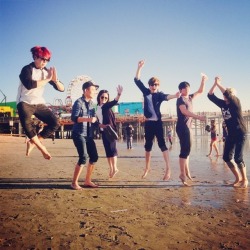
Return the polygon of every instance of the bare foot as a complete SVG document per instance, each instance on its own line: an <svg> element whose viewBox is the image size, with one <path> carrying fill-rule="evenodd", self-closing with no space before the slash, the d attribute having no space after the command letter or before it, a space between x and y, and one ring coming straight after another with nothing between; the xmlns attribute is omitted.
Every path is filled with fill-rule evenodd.
<svg viewBox="0 0 250 250"><path fill-rule="evenodd" d="M169 169L167 169L165 174L163 178L164 181L166 181L170 179L170 177L171 173Z"/></svg>
<svg viewBox="0 0 250 250"><path fill-rule="evenodd" d="M29 156L32 150L33 150L35 146L34 142L33 144L30 140L28 141L27 141L26 145L27 143L26 150L26 156Z"/></svg>
<svg viewBox="0 0 250 250"><path fill-rule="evenodd" d="M145 169L144 173L142 177L142 179L146 177L149 171L149 169Z"/></svg>
<svg viewBox="0 0 250 250"><path fill-rule="evenodd" d="M113 172L112 168L111 170L110 168L109 177L110 178L112 178Z"/></svg>
<svg viewBox="0 0 250 250"><path fill-rule="evenodd" d="M240 186L242 188L247 188L248 186L248 180L242 180Z"/></svg>
<svg viewBox="0 0 250 250"><path fill-rule="evenodd" d="M44 158L48 160L50 160L52 158L50 154L48 153L47 149L43 146L40 150L42 153Z"/></svg>
<svg viewBox="0 0 250 250"><path fill-rule="evenodd" d="M185 186L191 186L186 182L185 177L184 177L180 175L179 177L184 185Z"/></svg>
<svg viewBox="0 0 250 250"><path fill-rule="evenodd" d="M209 155L205 155L208 157L212 154L207 154Z"/></svg>
<svg viewBox="0 0 250 250"><path fill-rule="evenodd" d="M99 186L94 183L90 181L91 182L86 182L84 183L84 187L97 188L99 188L97 187Z"/></svg>
<svg viewBox="0 0 250 250"><path fill-rule="evenodd" d="M187 175L186 173L187 178L191 181L193 181L192 177L191 176L189 172Z"/></svg>
<svg viewBox="0 0 250 250"><path fill-rule="evenodd" d="M114 170L114 171L110 177L111 178L112 178L120 171L118 169Z"/></svg>
<svg viewBox="0 0 250 250"><path fill-rule="evenodd" d="M83 190L83 189L80 185L76 184L71 184L71 188L75 190Z"/></svg>
<svg viewBox="0 0 250 250"><path fill-rule="evenodd" d="M240 186L242 181L241 180L237 180L233 183L228 184L228 186L235 187L239 187Z"/></svg>

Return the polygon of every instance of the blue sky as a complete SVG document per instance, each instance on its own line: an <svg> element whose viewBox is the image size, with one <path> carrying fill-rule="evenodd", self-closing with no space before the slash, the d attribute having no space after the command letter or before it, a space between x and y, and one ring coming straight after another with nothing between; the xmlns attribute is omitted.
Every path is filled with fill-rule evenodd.
<svg viewBox="0 0 250 250"><path fill-rule="evenodd" d="M116 87L119 83L125 88L120 102L137 102L142 100L141 94L134 84L133 80L137 66L138 61L142 59L147 60L142 72L142 80L145 84L151 76L157 76L161 81L161 90L166 93L173 94L178 91L178 84L182 81L188 81L191 85L191 92L197 91L200 83L200 73L205 72L209 78L204 95L194 101L194 111L219 111L217 107L208 100L206 95L213 83L214 77L219 74L222 78L224 86L236 88L238 96L241 100L243 110L250 110L249 86L250 82L250 14L250 1L246 0L87 0L62 0L58 1L46 0L0 0L0 52L1 56L0 65L0 89L7 97L7 101L15 101L21 68L32 61L30 50L35 45L47 46L52 52L52 58L48 66L56 66L60 80L65 84L66 91L61 93L48 86L44 95L47 102L53 104L55 99L60 99L64 102L67 96L67 89L71 80L80 75L87 75L100 85L100 89L109 89L111 97L116 95ZM175 99L162 104L162 113L176 114ZM4 99L0 92L0 100ZM216 91L219 97L221 92Z"/></svg>

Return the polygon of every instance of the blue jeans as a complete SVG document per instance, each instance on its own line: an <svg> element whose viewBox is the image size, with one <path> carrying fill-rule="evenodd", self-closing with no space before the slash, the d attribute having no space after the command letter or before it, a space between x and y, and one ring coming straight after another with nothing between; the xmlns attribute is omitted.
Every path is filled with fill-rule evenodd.
<svg viewBox="0 0 250 250"><path fill-rule="evenodd" d="M88 156L89 156L89 163L91 164L95 164L98 160L98 155L96 145L93 138L91 137L84 136L77 134L73 132L72 134L72 138L75 146L77 150L79 158L78 163L79 166L84 165L86 164Z"/></svg>
<svg viewBox="0 0 250 250"><path fill-rule="evenodd" d="M19 116L21 124L25 132L26 136L30 139L37 135L32 124L32 118L31 120L32 115L36 116L41 121L46 124L40 134L41 137L46 138L47 138L52 134L58 129L59 125L58 121L56 117L53 113L46 105L42 104L34 105L23 102L19 102L17 106Z"/></svg>

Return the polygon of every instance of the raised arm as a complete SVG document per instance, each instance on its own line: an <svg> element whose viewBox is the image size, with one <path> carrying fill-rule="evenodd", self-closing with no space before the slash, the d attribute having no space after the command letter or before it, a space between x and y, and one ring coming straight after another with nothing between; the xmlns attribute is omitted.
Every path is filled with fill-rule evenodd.
<svg viewBox="0 0 250 250"><path fill-rule="evenodd" d="M119 101L119 99L122 93L123 89L124 88L120 85L118 85L117 90L117 96L115 98L116 101Z"/></svg>
<svg viewBox="0 0 250 250"><path fill-rule="evenodd" d="M204 92L205 84L205 83L208 79L208 77L204 74L203 74L201 79L201 83L199 89L193 94L193 98L194 98L200 95Z"/></svg>
<svg viewBox="0 0 250 250"><path fill-rule="evenodd" d="M215 77L215 81L213 85L209 91L208 93L209 95L213 95L215 90L217 86L217 82L219 77Z"/></svg>
<svg viewBox="0 0 250 250"><path fill-rule="evenodd" d="M221 85L221 78L219 77L215 77L215 83L218 87L222 93L223 94L226 90L226 88Z"/></svg>
<svg viewBox="0 0 250 250"><path fill-rule="evenodd" d="M136 78L138 81L140 79L141 75L141 70L145 63L144 59L143 61L142 59L140 62L139 60L138 67L136 73L135 79Z"/></svg>

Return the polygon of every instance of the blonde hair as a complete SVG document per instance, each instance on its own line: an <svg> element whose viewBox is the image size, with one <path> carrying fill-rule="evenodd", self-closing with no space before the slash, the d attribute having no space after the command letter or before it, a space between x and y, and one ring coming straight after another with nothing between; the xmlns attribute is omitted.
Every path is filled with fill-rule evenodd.
<svg viewBox="0 0 250 250"><path fill-rule="evenodd" d="M229 96L235 96L236 94L236 90L233 88L227 88L226 90Z"/></svg>

